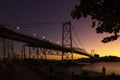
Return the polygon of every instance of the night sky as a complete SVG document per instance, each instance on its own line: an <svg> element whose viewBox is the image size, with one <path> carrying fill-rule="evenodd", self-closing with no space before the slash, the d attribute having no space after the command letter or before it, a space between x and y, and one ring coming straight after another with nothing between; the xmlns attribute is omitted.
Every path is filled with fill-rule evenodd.
<svg viewBox="0 0 120 80"><path fill-rule="evenodd" d="M45 35L45 39L50 40L55 43L58 41L59 41L61 45L61 41L62 37L61 38L62 33L62 23L65 22L71 21L72 25L74 28L82 44L86 50L87 52L91 53L91 50L95 50L95 53L99 54L100 56L111 55L120 56L120 43L119 39L116 41L104 44L100 41L106 36L108 36L108 34L97 34L94 28L91 28L91 22L90 17L84 19L84 18L79 19L81 20L73 20L71 16L70 15L72 11L74 8L75 4L79 4L79 0L1 0L0 5L0 23L3 24L22 24L41 23L51 23L55 24L55 25L39 26L35 26L29 27L23 26L21 27L19 32L29 35L33 36L34 32L35 33L37 38L41 38ZM76 41L80 48L81 47L83 47L78 43L79 41L74 37L73 37ZM79 47L77 46L73 43L74 47ZM61 23L61 24L57 24L57 26L56 23ZM77 55L76 57L78 57Z"/></svg>

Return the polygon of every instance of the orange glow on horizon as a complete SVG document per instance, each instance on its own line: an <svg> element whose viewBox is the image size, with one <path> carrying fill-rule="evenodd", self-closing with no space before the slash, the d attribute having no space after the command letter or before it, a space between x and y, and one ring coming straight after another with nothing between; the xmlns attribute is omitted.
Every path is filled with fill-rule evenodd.
<svg viewBox="0 0 120 80"><path fill-rule="evenodd" d="M99 54L101 56L99 57L104 56L111 56L109 55L114 56L120 57L120 38L117 38L119 39L112 42L106 43L102 43L101 40L106 37L109 36L111 36L111 34L105 33L101 34L97 34L95 28L91 28L92 22L91 24L91 20L92 19L88 18L83 19L83 18L79 20L74 23L74 26L76 26L76 33L77 33L80 40L86 51L91 54L91 50L94 50L95 52L95 54ZM79 46L80 47L81 47L79 43L78 42Z"/></svg>

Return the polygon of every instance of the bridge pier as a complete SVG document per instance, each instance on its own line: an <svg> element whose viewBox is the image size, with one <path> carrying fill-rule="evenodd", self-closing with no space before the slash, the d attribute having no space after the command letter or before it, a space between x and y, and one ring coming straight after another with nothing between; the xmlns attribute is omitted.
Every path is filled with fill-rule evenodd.
<svg viewBox="0 0 120 80"><path fill-rule="evenodd" d="M40 48L40 54L39 54L41 59L47 60L45 59L47 59L46 55L47 51L48 50L44 48Z"/></svg>
<svg viewBox="0 0 120 80"><path fill-rule="evenodd" d="M33 46L26 45L22 47L22 50L21 50L21 59L29 58L29 59L36 59L39 60L39 59L45 59L46 60L46 52L47 50L45 48L40 48L40 47L33 47ZM28 54L27 55L25 51L26 51L26 48L28 48ZM25 47L27 47L25 48ZM27 57L28 56L28 57Z"/></svg>
<svg viewBox="0 0 120 80"><path fill-rule="evenodd" d="M25 51L25 45L23 45L21 49L21 60L24 60L26 57L26 51L25 53L26 49Z"/></svg>
<svg viewBox="0 0 120 80"><path fill-rule="evenodd" d="M40 60L38 59L46 60L47 59L47 55L56 55L60 56L62 55L58 52L60 51L48 49L35 46L30 45L28 44L24 44L26 45L22 47L21 58L22 59L28 58L31 59L35 59ZM28 53L27 55L25 51L27 51L25 49L28 48ZM25 57L25 55L27 56L29 57ZM27 48L25 48L25 47L26 47Z"/></svg>
<svg viewBox="0 0 120 80"><path fill-rule="evenodd" d="M7 58L6 57L6 40L7 39L3 38L3 59Z"/></svg>
<svg viewBox="0 0 120 80"><path fill-rule="evenodd" d="M1 47L0 45L1 49L0 52L1 50L1 58L4 59L13 59L14 57L14 52L13 41L9 39L4 38L0 38L0 43Z"/></svg>

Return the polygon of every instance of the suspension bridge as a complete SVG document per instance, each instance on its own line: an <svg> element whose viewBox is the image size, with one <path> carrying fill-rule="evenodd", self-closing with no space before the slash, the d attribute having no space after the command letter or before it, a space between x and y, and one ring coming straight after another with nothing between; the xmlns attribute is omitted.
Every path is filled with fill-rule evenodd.
<svg viewBox="0 0 120 80"><path fill-rule="evenodd" d="M31 55L34 54L36 59L42 58L46 59L46 55L49 54L56 55L60 55L62 60L66 59L71 60L73 60L73 53L76 54L84 55L89 57L93 57L93 56L85 51L85 50L77 48L74 48L72 44L72 39L71 26L71 22L69 21L70 22L62 23L63 24L62 29L62 45L61 45L54 43L53 43L48 40L43 39L39 39L35 37L29 36L27 35L14 30L10 29L9 25L0 25L0 36L2 43L2 49L1 54L3 54L3 58L14 58L15 56L15 54L13 44L14 41L18 41L24 43L21 49L20 59L32 58L31 57ZM37 23L33 23L35 24L20 24L20 26L21 26L28 25L26 26L33 25L41 25ZM29 48L28 52L29 54L26 53L26 48ZM47 24L50 25L54 25L52 24ZM13 26L17 26L19 25L15 25ZM19 29L19 27L16 28ZM40 24L43 25L45 24ZM27 56L28 54L28 58Z"/></svg>

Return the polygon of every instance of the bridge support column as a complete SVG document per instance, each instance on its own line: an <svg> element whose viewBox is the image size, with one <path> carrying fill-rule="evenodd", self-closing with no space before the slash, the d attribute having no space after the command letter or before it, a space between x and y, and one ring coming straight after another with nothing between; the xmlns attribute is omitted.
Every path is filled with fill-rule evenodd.
<svg viewBox="0 0 120 80"><path fill-rule="evenodd" d="M10 58L13 59L14 58L14 54L13 47L13 41L12 40L8 40L6 46L7 44L7 55L8 53L7 58L10 59Z"/></svg>
<svg viewBox="0 0 120 80"><path fill-rule="evenodd" d="M30 47L29 45L29 59L39 59L39 48L37 47Z"/></svg>
<svg viewBox="0 0 120 80"><path fill-rule="evenodd" d="M46 61L46 49L45 48L35 47L28 46L29 48L29 55L28 55L30 60L30 58L34 59L38 59L36 60L41 59L45 59Z"/></svg>
<svg viewBox="0 0 120 80"><path fill-rule="evenodd" d="M21 49L21 60L24 60L26 57L25 46L24 44Z"/></svg>
<svg viewBox="0 0 120 80"><path fill-rule="evenodd" d="M30 60L31 51L31 47L29 45L29 58Z"/></svg>
<svg viewBox="0 0 120 80"><path fill-rule="evenodd" d="M0 43L1 47L0 45L1 49L2 50L0 50L3 56L2 58L5 59L13 59L14 58L14 54L13 41L8 39L2 38L1 39L1 45Z"/></svg>
<svg viewBox="0 0 120 80"><path fill-rule="evenodd" d="M40 58L46 60L46 57L47 49L43 48L40 48L40 52L41 51L39 55L40 55Z"/></svg>
<svg viewBox="0 0 120 80"><path fill-rule="evenodd" d="M3 59L7 58L6 57L6 39L4 37L3 42Z"/></svg>
<svg viewBox="0 0 120 80"><path fill-rule="evenodd" d="M68 59L66 60L70 59L73 60L73 56L72 45L72 39L71 26L71 22L70 21L66 23L63 23L62 34L62 48L63 46L62 50L63 48L62 53L62 60L63 60L66 59L64 60ZM64 48L68 48L67 47L71 49L71 52L64 51Z"/></svg>
<svg viewBox="0 0 120 80"><path fill-rule="evenodd" d="M39 48L36 48L37 60L39 59Z"/></svg>

